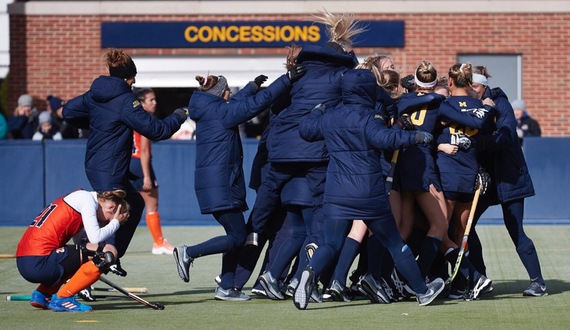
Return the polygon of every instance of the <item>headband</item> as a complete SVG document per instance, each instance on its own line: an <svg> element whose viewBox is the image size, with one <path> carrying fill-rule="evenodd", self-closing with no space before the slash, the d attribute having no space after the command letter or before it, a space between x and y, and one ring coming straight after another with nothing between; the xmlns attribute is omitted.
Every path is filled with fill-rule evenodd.
<svg viewBox="0 0 570 330"><path fill-rule="evenodd" d="M424 88L432 88L438 83L437 77L434 81L426 83L422 82L418 80L417 76L414 75L414 80L417 86Z"/></svg>
<svg viewBox="0 0 570 330"><path fill-rule="evenodd" d="M109 67L109 70L110 76L126 79L135 77L137 73L137 70L135 65L133 61L124 65L116 67Z"/></svg>
<svg viewBox="0 0 570 330"><path fill-rule="evenodd" d="M481 74L475 73L473 73L472 76L473 83L475 83L487 86L488 84L487 77Z"/></svg>

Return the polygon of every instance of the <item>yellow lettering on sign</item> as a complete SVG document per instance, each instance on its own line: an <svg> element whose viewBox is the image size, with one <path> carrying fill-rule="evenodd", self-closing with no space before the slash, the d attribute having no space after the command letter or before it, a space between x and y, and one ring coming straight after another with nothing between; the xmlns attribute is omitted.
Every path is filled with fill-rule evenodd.
<svg viewBox="0 0 570 330"><path fill-rule="evenodd" d="M243 42L269 42L300 42L298 41L318 42L321 38L320 30L319 26L314 25L308 26L298 26L292 25L276 26L268 25L264 26L258 25L232 25L228 26L188 26L184 31L184 39L190 43L200 42L204 43L213 42L228 42L232 43Z"/></svg>

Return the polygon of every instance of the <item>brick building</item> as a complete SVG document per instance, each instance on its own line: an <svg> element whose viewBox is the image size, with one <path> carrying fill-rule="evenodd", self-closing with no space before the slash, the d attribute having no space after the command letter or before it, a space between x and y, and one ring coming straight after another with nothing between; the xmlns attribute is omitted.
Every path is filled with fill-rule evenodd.
<svg viewBox="0 0 570 330"><path fill-rule="evenodd" d="M511 100L523 98L531 115L540 122L544 136L570 136L570 108L567 103L570 98L570 1L477 1L473 0L459 1L393 1L17 1L9 5L10 31L9 103L12 108L20 94L28 92L35 98L38 108L46 108L45 97L51 93L67 99L86 91L95 77L107 74L103 61L106 44L124 49L134 57L139 72L136 86L156 88L162 104L173 107L187 101L193 88L197 87L195 74L224 74L233 88L240 86L260 73L274 79L283 72L285 48L268 42L253 47L203 43L200 47L187 43L173 46L153 34L154 22L212 26L218 23L267 24L306 21L323 9L333 12L350 12L363 22L403 22L402 45L355 46L355 52L361 60L373 53L391 54L403 75L411 73L421 60L428 60L435 65L441 75L446 75L449 67L459 61L468 61L476 65L487 65L492 76L489 85L503 87ZM128 47L120 44L131 38L141 39L141 35L156 39L147 46ZM139 33L126 33L120 29L122 23L142 23ZM372 30L372 36L384 37L382 30ZM113 44L117 35L121 36L118 45Z"/></svg>

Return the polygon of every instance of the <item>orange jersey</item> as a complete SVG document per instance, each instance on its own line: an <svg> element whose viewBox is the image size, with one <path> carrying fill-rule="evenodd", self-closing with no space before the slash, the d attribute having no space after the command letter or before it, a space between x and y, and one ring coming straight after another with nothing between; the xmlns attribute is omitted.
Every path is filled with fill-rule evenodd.
<svg viewBox="0 0 570 330"><path fill-rule="evenodd" d="M139 133L135 131L133 131L133 141L132 158L140 158L141 156L141 141L142 135ZM152 153L151 156L152 158Z"/></svg>
<svg viewBox="0 0 570 330"><path fill-rule="evenodd" d="M100 226L97 216L97 212L99 205L96 192L91 192L82 190L78 190L55 200L39 214L25 232L17 247L16 256L45 256L50 254L54 250L63 246L75 235L83 228L90 242L95 244L105 241L119 229L120 224L117 219L112 219L103 227Z"/></svg>
<svg viewBox="0 0 570 330"><path fill-rule="evenodd" d="M16 256L43 256L48 255L54 250L65 245L83 226L82 215L66 203L62 197L54 201L39 214L25 232L17 247Z"/></svg>

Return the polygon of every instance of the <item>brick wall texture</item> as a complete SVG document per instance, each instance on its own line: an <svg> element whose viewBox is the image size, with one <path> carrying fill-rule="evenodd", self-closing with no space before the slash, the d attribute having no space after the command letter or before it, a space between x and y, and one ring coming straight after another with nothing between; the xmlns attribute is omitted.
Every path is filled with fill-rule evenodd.
<svg viewBox="0 0 570 330"><path fill-rule="evenodd" d="M570 108L567 103L570 98L570 13L556 14L356 14L359 20L405 20L405 48L355 48L356 54L390 53L404 74L411 73L421 60L427 60L433 63L440 73L445 73L449 67L455 63L458 54L522 54L523 96L533 117L539 121L543 131L543 136L570 136ZM287 15L227 15L173 16L169 15L151 16L104 15L90 16L34 16L10 15L10 62L9 83L10 107L14 106L19 95L26 92L32 95L40 109L46 108L45 97L51 94L67 99L85 92L94 78L107 73L103 60L104 49L100 47L100 23L108 21L213 21L300 20L299 16ZM130 55L205 55L238 54L284 55L284 49L125 49Z"/></svg>

